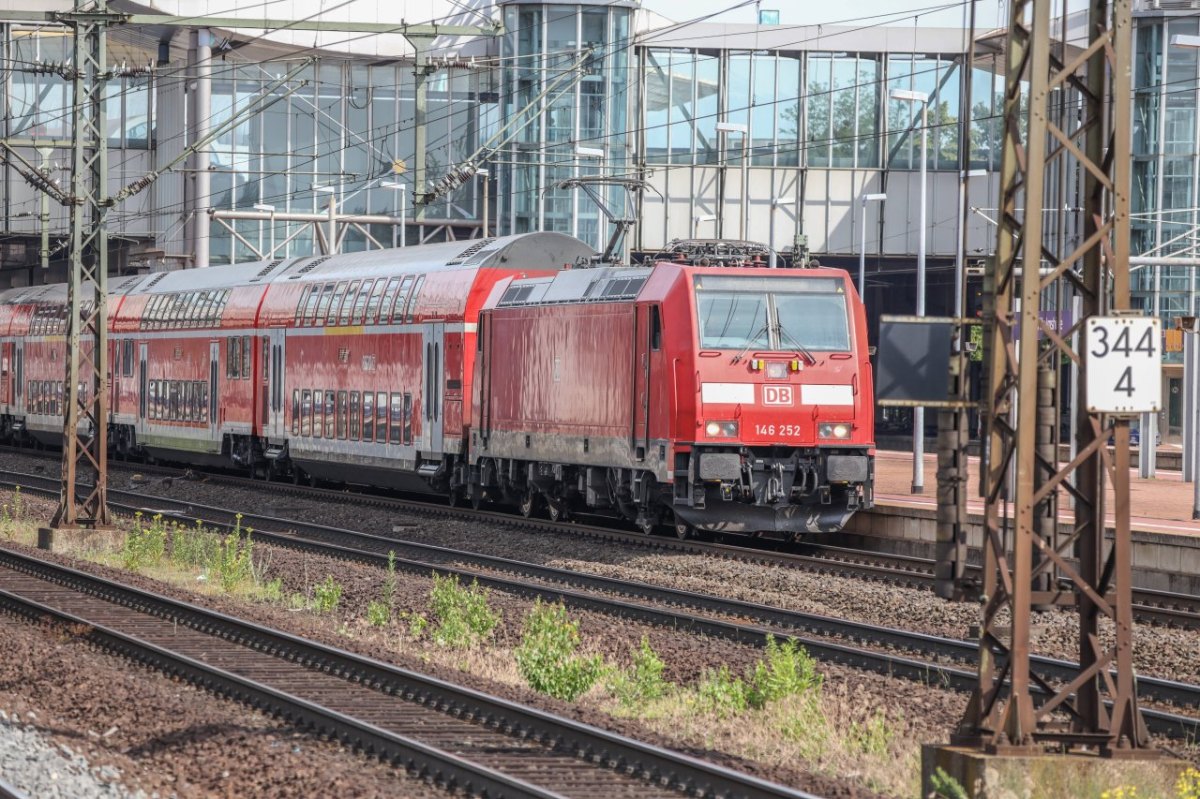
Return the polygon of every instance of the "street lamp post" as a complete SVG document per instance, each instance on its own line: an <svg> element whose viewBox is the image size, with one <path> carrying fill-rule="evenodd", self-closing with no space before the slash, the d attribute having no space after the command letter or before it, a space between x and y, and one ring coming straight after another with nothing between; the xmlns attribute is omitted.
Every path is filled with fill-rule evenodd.
<svg viewBox="0 0 1200 799"><path fill-rule="evenodd" d="M748 214L748 174L747 170L748 156L748 126L740 123L720 122L715 125L718 134L726 136L722 150L724 162L727 166L727 157L723 155L727 151L728 139L728 133L739 133L742 138L741 187L741 212L739 216L739 239L744 240L746 236L746 222Z"/></svg>
<svg viewBox="0 0 1200 799"><path fill-rule="evenodd" d="M769 268L777 268L777 253L775 245L775 209L780 206L794 205L796 202L795 198L772 198L771 203L771 213L769 223Z"/></svg>
<svg viewBox="0 0 1200 799"><path fill-rule="evenodd" d="M871 193L862 196L861 201L862 207L861 222L859 266L857 287L861 301L865 296L865 261L866 239L866 210L869 202L886 200L887 195L883 193Z"/></svg>
<svg viewBox="0 0 1200 799"><path fill-rule="evenodd" d="M917 260L917 283L916 316L925 317L926 270L927 184L928 123L928 105L929 97L927 93L893 88L889 95L896 100L917 102L921 103L921 149L919 179L919 222ZM923 494L924 484L923 466L924 446L924 407L916 407L914 411L913 454L913 477L911 489L912 494Z"/></svg>

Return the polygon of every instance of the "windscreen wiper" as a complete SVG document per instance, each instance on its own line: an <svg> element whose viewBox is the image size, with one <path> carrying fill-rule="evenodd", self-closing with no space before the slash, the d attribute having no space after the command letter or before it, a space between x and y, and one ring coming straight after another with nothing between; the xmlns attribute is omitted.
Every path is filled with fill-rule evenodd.
<svg viewBox="0 0 1200 799"><path fill-rule="evenodd" d="M747 339L746 345L731 359L731 364L735 364L739 362L755 343L759 336L769 331L769 323L764 323L762 327Z"/></svg>
<svg viewBox="0 0 1200 799"><path fill-rule="evenodd" d="M783 327L782 323L777 323L774 331L779 337L781 342L785 339L799 352L809 365L814 365L818 362L813 354L804 345L800 343Z"/></svg>

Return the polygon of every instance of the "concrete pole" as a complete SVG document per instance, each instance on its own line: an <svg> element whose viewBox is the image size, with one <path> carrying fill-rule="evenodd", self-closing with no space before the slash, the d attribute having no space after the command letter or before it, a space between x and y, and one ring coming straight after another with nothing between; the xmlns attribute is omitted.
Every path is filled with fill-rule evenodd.
<svg viewBox="0 0 1200 799"><path fill-rule="evenodd" d="M1156 449L1158 421L1158 412L1141 414L1141 424L1138 463L1139 467L1139 476L1144 479L1154 478L1156 474ZM1157 318L1161 318L1161 265L1154 265L1153 315Z"/></svg>
<svg viewBox="0 0 1200 799"><path fill-rule="evenodd" d="M40 198L40 210L39 219L41 231L40 260L40 265L43 270L47 270L49 266L50 243L49 236L50 217L49 194L43 191ZM50 168L49 159L53 151L51 148L39 148L41 159L39 167L43 177L49 181Z"/></svg>
<svg viewBox="0 0 1200 799"><path fill-rule="evenodd" d="M211 155L208 146L198 149L192 158L193 191L191 213L193 266L199 268L209 267L210 255L209 229L210 221L208 212L211 199ZM191 107L191 142L198 142L208 135L210 127L211 105L211 33L207 28L193 31L192 61L194 80Z"/></svg>
<svg viewBox="0 0 1200 799"><path fill-rule="evenodd" d="M742 132L742 146L741 183L741 213L739 219L739 239L745 240L747 231L749 210L749 199L748 195L749 185L748 179L749 141L748 130Z"/></svg>
<svg viewBox="0 0 1200 799"><path fill-rule="evenodd" d="M327 220L327 255L335 255L338 249L337 234L337 214L336 197L332 194L329 199L327 211L328 215Z"/></svg>
<svg viewBox="0 0 1200 799"><path fill-rule="evenodd" d="M777 254L775 244L775 226L776 204L775 198L772 197L770 206L769 229L769 268L777 268Z"/></svg>
<svg viewBox="0 0 1200 799"><path fill-rule="evenodd" d="M407 36L408 40L414 48L414 75L415 79L414 94L414 168L413 172L414 216L418 225L424 221L426 208L425 195L428 190L426 171L427 149L427 97L428 93L427 78L435 69L428 64L428 50L433 41L432 37Z"/></svg>
<svg viewBox="0 0 1200 799"><path fill-rule="evenodd" d="M922 123L919 204L919 227L917 261L917 284L916 315L923 318L926 313L925 299L926 289L927 181L928 126L928 97L922 104L921 125ZM924 447L924 407L916 407L914 411L913 454L913 475L911 493L920 495L924 489L923 463Z"/></svg>

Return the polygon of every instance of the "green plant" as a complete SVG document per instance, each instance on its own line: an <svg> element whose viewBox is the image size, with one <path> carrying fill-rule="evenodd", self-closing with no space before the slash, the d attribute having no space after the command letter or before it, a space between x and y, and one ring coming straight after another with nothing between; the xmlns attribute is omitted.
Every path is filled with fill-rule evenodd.
<svg viewBox="0 0 1200 799"><path fill-rule="evenodd" d="M745 711L748 706L748 688L745 682L729 670L728 666L722 665L717 671L706 670L696 688L696 705L701 711L713 713L722 718Z"/></svg>
<svg viewBox="0 0 1200 799"><path fill-rule="evenodd" d="M259 595L263 600L274 603L279 603L283 601L283 589L282 578L277 578L261 583L259 590Z"/></svg>
<svg viewBox="0 0 1200 799"><path fill-rule="evenodd" d="M789 640L780 645L773 636L768 635L766 643L766 660L759 660L747 677L748 688L746 696L748 705L759 710L768 703L790 695L796 695L820 690L823 678L817 673L815 660L799 645Z"/></svg>
<svg viewBox="0 0 1200 799"><path fill-rule="evenodd" d="M254 578L253 559L253 541L248 530L244 540L240 538L237 529L224 538L217 550L215 560L210 566L217 574L223 590L229 593L244 583L252 582Z"/></svg>
<svg viewBox="0 0 1200 799"><path fill-rule="evenodd" d="M489 635L500 621L500 615L489 607L489 591L480 587L476 580L466 587L461 586L457 576L441 577L434 573L434 586L430 594L431 609L437 624L433 632L433 640L440 645L455 647L466 647Z"/></svg>
<svg viewBox="0 0 1200 799"><path fill-rule="evenodd" d="M633 708L663 697L670 691L673 685L662 677L666 665L648 642L648 638L643 636L639 647L633 654L633 662L630 668L614 673L609 688L622 706L628 708Z"/></svg>
<svg viewBox="0 0 1200 799"><path fill-rule="evenodd" d="M951 776L941 767L937 767L931 776L930 783L934 796L938 799L969 799L967 792L959 782Z"/></svg>
<svg viewBox="0 0 1200 799"><path fill-rule="evenodd" d="M12 515L14 520L19 521L23 519L25 512L24 498L21 492L21 488L18 484L14 489Z"/></svg>
<svg viewBox="0 0 1200 799"><path fill-rule="evenodd" d="M883 756L889 751L893 736L885 714L877 710L872 716L860 723L852 720L848 734L848 741L854 749L866 755Z"/></svg>
<svg viewBox="0 0 1200 799"><path fill-rule="evenodd" d="M368 603L367 616L368 621L372 626L381 627L385 626L391 621L391 608L385 602L379 601L372 601Z"/></svg>
<svg viewBox="0 0 1200 799"><path fill-rule="evenodd" d="M410 638L417 640L423 636L428 627L429 622L425 614L413 612L414 613L405 613L402 617L406 620L408 627L408 633Z"/></svg>
<svg viewBox="0 0 1200 799"><path fill-rule="evenodd" d="M515 654L520 674L533 689L556 698L573 701L590 689L602 673L603 663L599 654L585 657L576 654L580 641L577 622L570 621L563 604L543 604L539 598L525 620L522 641Z"/></svg>
<svg viewBox="0 0 1200 799"><path fill-rule="evenodd" d="M201 521L197 520L194 527L190 528L179 525L172 530L170 556L172 561L178 565L194 568L208 568L217 561L218 552L221 546L221 539L219 535L203 527Z"/></svg>
<svg viewBox="0 0 1200 799"><path fill-rule="evenodd" d="M330 575L322 582L314 585L314 608L320 612L333 612L338 606L342 593L342 586Z"/></svg>
<svg viewBox="0 0 1200 799"><path fill-rule="evenodd" d="M134 571L160 562L165 552L167 529L161 514L154 514L149 525L144 525L142 512L137 512L135 516L134 526L127 533L122 551L122 561L125 568Z"/></svg>
<svg viewBox="0 0 1200 799"><path fill-rule="evenodd" d="M396 562L396 556L394 551L389 551L387 563L387 575L385 578L383 586L383 601L389 609L394 608L396 591L397 591Z"/></svg>

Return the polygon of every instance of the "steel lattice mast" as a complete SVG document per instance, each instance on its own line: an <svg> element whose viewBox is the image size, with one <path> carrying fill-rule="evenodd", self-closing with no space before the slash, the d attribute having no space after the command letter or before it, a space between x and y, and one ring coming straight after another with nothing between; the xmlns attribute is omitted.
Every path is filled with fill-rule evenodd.
<svg viewBox="0 0 1200 799"><path fill-rule="evenodd" d="M96 527L109 524L109 514L106 502L108 391L107 278L108 242L105 217L112 202L106 195L107 165L105 92L108 78L106 28L125 19L123 15L109 13L106 0L76 0L73 10L55 16L73 32L74 56L68 71L72 89L72 139L70 199L70 230L63 458L61 502L51 524L52 528Z"/></svg>
<svg viewBox="0 0 1200 799"><path fill-rule="evenodd" d="M1075 333L1089 316L1118 314L1129 308L1130 200L1131 0L1090 0L1085 49L1069 58L1056 56L1051 47L1051 0L1010 0L998 248L984 289L992 304L985 312L989 330L985 336L987 448L981 483L985 500L983 619L979 681L959 730L959 739L1001 753L1049 743L1094 747L1107 756L1147 748L1148 738L1137 704L1133 670L1129 501L1129 419L1114 420L1115 455L1106 449L1106 418L1086 411L1087 348L1073 349L1071 334L1060 335L1038 315L1069 283L1082 299L1082 318L1073 320ZM1036 447L1038 366L1056 369L1064 355L1079 364L1078 455L1064 467ZM1034 607L1069 606L1077 610L1080 676L1067 685L1051 685L1030 666L1030 632ZM1054 252L1043 227L1044 175L1055 162L1082 172L1086 220L1080 243L1070 252ZM1037 517L1063 491L1074 499L1075 521L1069 533L1060 536ZM1056 90L1076 93L1081 112L1054 123L1050 113ZM1115 501L1115 538L1105 552L1105 487L1110 483ZM1027 108L1023 107L1022 81L1027 82ZM1103 618L1111 620L1111 630L1099 628ZM1077 556L1078 569L1066 561Z"/></svg>

